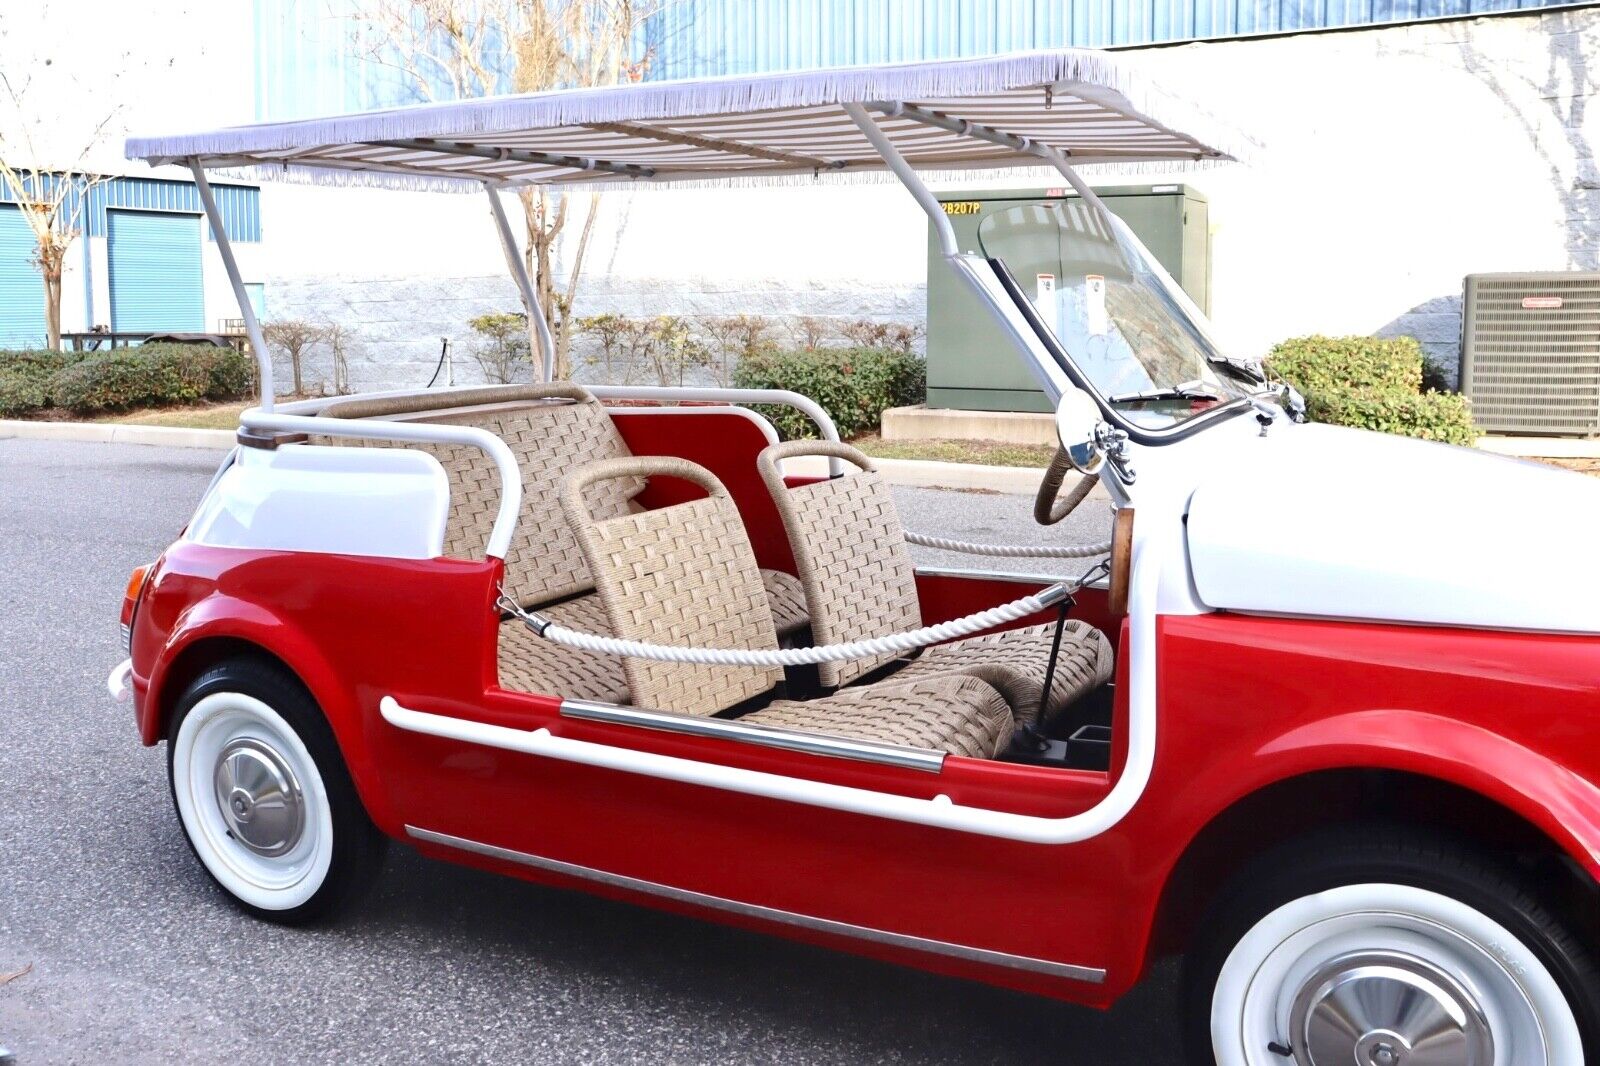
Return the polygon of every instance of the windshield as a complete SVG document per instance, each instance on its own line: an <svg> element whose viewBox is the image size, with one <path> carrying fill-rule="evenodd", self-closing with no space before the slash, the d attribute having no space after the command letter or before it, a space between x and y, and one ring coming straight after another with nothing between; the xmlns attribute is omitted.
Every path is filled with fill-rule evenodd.
<svg viewBox="0 0 1600 1066"><path fill-rule="evenodd" d="M1002 261L1057 341L1100 396L1127 421L1152 430L1168 428L1212 408L1259 391L1261 385L1246 371L1230 364L1173 297L1133 244L1125 240L1103 208L1075 198L1064 201L1022 204L990 215L979 226L979 238L985 257Z"/></svg>

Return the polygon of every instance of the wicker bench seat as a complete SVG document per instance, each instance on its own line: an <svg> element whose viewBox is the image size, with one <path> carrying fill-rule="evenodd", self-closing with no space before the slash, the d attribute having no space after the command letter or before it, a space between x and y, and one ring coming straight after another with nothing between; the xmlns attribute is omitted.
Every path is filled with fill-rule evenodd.
<svg viewBox="0 0 1600 1066"><path fill-rule="evenodd" d="M485 429L504 440L517 458L523 477L523 509L505 561L505 587L522 607L572 619L573 626L603 632L604 612L595 596L593 579L558 503L562 474L595 460L631 455L604 406L588 391L572 383L486 387L398 397L355 398L333 402L320 413L328 417L427 421ZM514 618L500 626L497 658L502 688L621 703L628 702L626 681L616 660L538 641ZM450 500L443 550L447 556L480 560L500 501L498 472L487 455L468 445L416 445L438 458L449 480ZM809 623L798 578L779 571L763 570L761 576L775 627L785 639L800 633ZM589 502L597 515L616 516L638 510L634 500L645 487L644 478L628 478L596 487ZM389 447L389 442L320 436L313 443Z"/></svg>
<svg viewBox="0 0 1600 1066"><path fill-rule="evenodd" d="M580 628L670 646L767 650L778 648L778 638L748 536L726 488L707 470L685 460L663 457L600 460L570 474L565 478L562 503L596 583L606 622L603 630L588 618ZM739 721L987 758L1006 750L1014 725L1011 708L998 690L977 676L955 672L861 686L810 701L778 700L760 705L784 679L780 668L691 664L630 657L622 659L628 691L637 705L703 717L756 704ZM591 511L595 487L640 476L677 476L705 488L708 496L656 510L603 517Z"/></svg>

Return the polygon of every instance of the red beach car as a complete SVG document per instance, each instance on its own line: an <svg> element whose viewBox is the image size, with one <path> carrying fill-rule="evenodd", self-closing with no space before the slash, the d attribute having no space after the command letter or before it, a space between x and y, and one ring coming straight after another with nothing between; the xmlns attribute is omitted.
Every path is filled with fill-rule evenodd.
<svg viewBox="0 0 1600 1066"><path fill-rule="evenodd" d="M1574 1066L1600 1050L1600 990L1595 961L1600 832L1600 483L1463 449L1306 424L1294 392L1218 349L1199 313L1076 173L1077 166L1227 161L1246 143L1103 53L1071 52L538 94L130 141L129 156L192 167L257 352L266 351L204 179L215 167L298 180L486 192L525 302L535 306L498 194L525 182L612 188L680 181L827 183L891 172L932 217L946 254L1058 405L1060 448L1035 512L1047 525L1079 505L1115 510L1107 544L1034 547L961 544L902 529L884 480L810 399L789 393L600 387L544 382L274 403L270 361L262 361L263 397L179 540L130 582L122 617L130 655L108 682L132 701L142 742L166 744L176 811L199 859L225 893L260 918L291 923L331 914L371 880L391 840L442 858L1076 1002L1107 1007L1168 953L1186 955L1188 1055L1230 1064ZM987 220L974 247L961 247L922 173L1051 166L1080 194L1061 208L1023 207ZM760 405L790 404L813 416L820 440L779 442ZM915 567L910 543L969 551L973 569ZM1046 257L1065 273L1045 296L1018 286ZM1036 555L1038 577L984 570L985 558Z"/></svg>

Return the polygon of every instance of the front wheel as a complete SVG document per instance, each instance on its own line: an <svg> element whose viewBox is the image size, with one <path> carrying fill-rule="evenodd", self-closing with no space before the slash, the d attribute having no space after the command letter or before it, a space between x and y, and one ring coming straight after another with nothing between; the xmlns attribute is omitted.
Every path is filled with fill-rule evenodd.
<svg viewBox="0 0 1600 1066"><path fill-rule="evenodd" d="M1186 960L1187 1023L1192 1062L1247 1066L1583 1066L1585 1041L1594 1037L1600 981L1590 951L1516 876L1478 853L1398 831L1335 834L1284 849L1243 873L1201 924L1201 940Z"/></svg>
<svg viewBox="0 0 1600 1066"><path fill-rule="evenodd" d="M310 921L356 899L374 879L385 849L385 839L367 818L326 720L300 684L280 671L250 660L221 664L198 677L181 698L168 736L168 772L174 804L192 849L214 881L242 908L257 916L288 924Z"/></svg>

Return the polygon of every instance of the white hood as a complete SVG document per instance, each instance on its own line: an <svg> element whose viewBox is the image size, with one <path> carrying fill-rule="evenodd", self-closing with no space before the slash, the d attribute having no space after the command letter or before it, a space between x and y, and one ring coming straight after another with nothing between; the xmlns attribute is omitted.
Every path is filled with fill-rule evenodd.
<svg viewBox="0 0 1600 1066"><path fill-rule="evenodd" d="M1207 607L1264 613L1573 633L1600 633L1600 479L1471 450L1373 433L1323 426L1278 426L1266 438L1240 444L1235 462L1213 464L1201 477L1188 505L1187 542L1196 594Z"/></svg>

